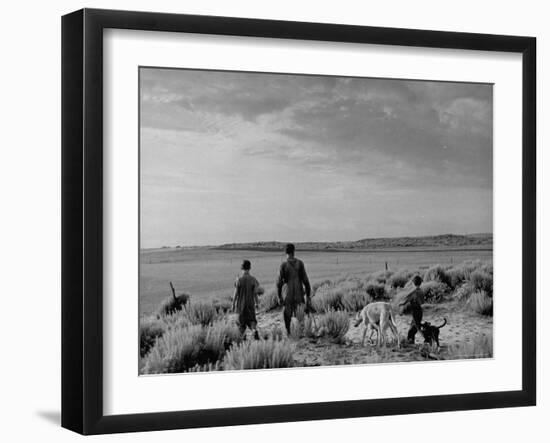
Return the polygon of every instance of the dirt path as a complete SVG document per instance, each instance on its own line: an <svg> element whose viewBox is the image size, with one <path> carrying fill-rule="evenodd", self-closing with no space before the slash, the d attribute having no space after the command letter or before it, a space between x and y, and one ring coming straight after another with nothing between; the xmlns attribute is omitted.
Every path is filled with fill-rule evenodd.
<svg viewBox="0 0 550 443"><path fill-rule="evenodd" d="M436 325L443 323L443 318L447 318L447 325L440 330L441 349L437 352L422 345L423 337L418 332L415 345L408 345L405 340L410 322L410 316L397 316L396 321L402 344L399 349L392 343L380 349L367 343L361 347L363 325L354 328L354 315L350 315L350 326L343 343L339 344L325 338L312 338L290 339L296 345L295 358L297 366L315 366L395 362L424 361L428 359L454 359L478 357L491 357L492 351L484 347L480 347L479 343L492 344L493 319L476 314L451 302L434 305L424 304L424 320ZM258 325L261 333L265 333L277 328L284 332L283 313L279 311L258 314Z"/></svg>

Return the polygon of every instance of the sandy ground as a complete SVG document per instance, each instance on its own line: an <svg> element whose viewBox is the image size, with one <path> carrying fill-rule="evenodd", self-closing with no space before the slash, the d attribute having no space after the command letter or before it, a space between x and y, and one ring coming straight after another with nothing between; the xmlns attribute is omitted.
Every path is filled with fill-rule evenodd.
<svg viewBox="0 0 550 443"><path fill-rule="evenodd" d="M402 343L399 349L392 340L387 346L378 348L375 343L370 344L366 341L363 347L361 343L364 325L354 326L355 316L350 314L350 327L342 344L326 338L310 338L290 339L296 346L295 358L297 366L316 366L418 361L448 359L472 358L472 348L475 342L484 336L492 341L493 321L492 317L481 316L451 302L447 302L435 305L424 304L424 320L436 325L443 323L443 318L447 318L447 325L440 330L440 350L423 345L424 340L421 334L417 333L415 345L407 344L405 340L410 322L410 316L397 315L396 320ZM264 333L278 327L285 330L281 310L268 313L259 313L257 317L260 332ZM493 357L485 352L478 357Z"/></svg>

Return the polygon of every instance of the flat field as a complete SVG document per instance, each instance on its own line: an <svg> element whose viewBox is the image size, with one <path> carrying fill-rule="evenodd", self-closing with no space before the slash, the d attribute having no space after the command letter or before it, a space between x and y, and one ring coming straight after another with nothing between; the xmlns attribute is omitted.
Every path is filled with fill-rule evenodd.
<svg viewBox="0 0 550 443"><path fill-rule="evenodd" d="M140 255L140 290L139 309L141 317L149 315L157 309L162 300L171 295L169 282L172 281L178 293L184 292L190 294L193 300L206 300L223 299L232 295L234 280L239 273L241 261L246 258L252 262L252 273L267 291L274 286L280 263L286 258L282 252L246 250L224 250L208 248L165 248L152 250L143 250ZM385 269L386 262L390 270L411 269L421 269L436 264L447 265L456 264L469 260L492 261L492 250L462 250L439 247L426 250L397 249L371 252L297 251L296 256L304 261L311 283L327 279L334 279L347 274L358 276Z"/></svg>

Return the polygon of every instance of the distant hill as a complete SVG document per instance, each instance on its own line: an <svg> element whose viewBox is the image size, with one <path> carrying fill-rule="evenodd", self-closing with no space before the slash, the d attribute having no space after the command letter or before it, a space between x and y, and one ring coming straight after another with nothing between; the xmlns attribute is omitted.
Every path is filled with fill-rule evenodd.
<svg viewBox="0 0 550 443"><path fill-rule="evenodd" d="M407 248L416 249L432 249L436 248L455 249L492 249L493 245L493 235L488 233L472 234L465 235L447 234L430 236L408 237L368 238L352 241L330 242L300 242L295 244L297 250L306 251L347 251L383 250ZM225 244L215 247L215 249L234 250L262 250L267 251L282 250L286 243L277 241L266 241L264 242L236 243Z"/></svg>

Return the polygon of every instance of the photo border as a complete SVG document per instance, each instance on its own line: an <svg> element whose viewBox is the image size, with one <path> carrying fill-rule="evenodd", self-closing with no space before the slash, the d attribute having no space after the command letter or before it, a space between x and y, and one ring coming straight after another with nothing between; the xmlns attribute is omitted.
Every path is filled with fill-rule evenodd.
<svg viewBox="0 0 550 443"><path fill-rule="evenodd" d="M83 434L94 434L297 421L523 406L536 405L536 38L524 37L282 21L223 17L83 9L62 17L62 426ZM523 185L522 192L522 390L510 391L295 404L119 415L104 415L103 406L103 30L109 28L169 32L341 42L522 53L522 127Z"/></svg>

